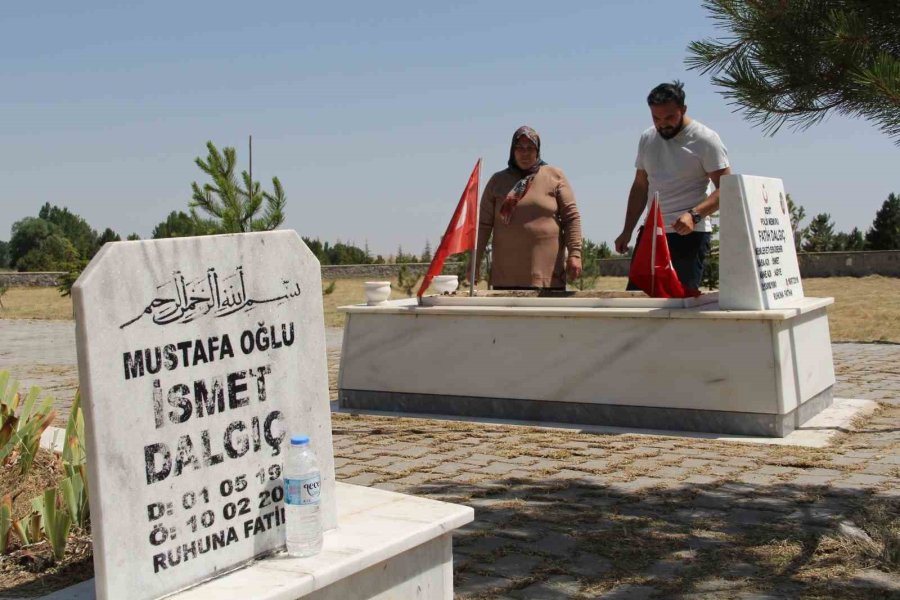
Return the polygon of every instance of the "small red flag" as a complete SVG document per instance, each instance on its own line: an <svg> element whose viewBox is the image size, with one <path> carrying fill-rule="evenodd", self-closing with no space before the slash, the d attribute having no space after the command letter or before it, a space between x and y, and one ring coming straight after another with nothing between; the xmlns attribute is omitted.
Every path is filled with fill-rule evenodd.
<svg viewBox="0 0 900 600"><path fill-rule="evenodd" d="M632 258L629 276L631 282L652 298L679 298L700 296L699 290L684 288L672 264L657 193L655 194L644 226L642 235Z"/></svg>
<svg viewBox="0 0 900 600"><path fill-rule="evenodd" d="M474 249L476 244L477 230L476 220L479 183L479 175L481 160L479 158L470 176L456 209L438 248L435 253L431 263L419 290L416 296L421 297L429 286L434 276L439 275L442 271L445 260L448 256Z"/></svg>

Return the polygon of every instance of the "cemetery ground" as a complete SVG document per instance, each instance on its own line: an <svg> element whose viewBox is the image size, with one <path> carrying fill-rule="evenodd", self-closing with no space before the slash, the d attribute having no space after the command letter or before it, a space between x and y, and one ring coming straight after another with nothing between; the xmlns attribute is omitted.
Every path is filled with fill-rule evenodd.
<svg viewBox="0 0 900 600"><path fill-rule="evenodd" d="M337 413L332 414L336 475L339 480L469 505L475 509L475 521L454 534L455 590L459 598L900 598L900 335L900 280L878 277L803 280L807 296L834 296L837 304L829 311L836 376L835 397L877 399L878 412L856 422L825 448L748 444L683 437L595 433L443 420L395 418ZM0 366L27 385L40 384L57 397L57 425L63 426L76 385L73 322L2 320L0 324ZM0 558L0 597L35 597L92 576L89 536L77 531L61 564L50 566L46 547L29 547ZM3 298L2 319L71 318L71 304L51 290L11 290ZM325 301L331 395L334 400L340 356L340 316L333 307L362 301L361 280L340 280ZM27 501L61 475L58 461L43 451L24 484L11 470L0 474L0 495L23 490L13 507L16 518L28 513ZM622 289L622 280L600 280L598 288Z"/></svg>

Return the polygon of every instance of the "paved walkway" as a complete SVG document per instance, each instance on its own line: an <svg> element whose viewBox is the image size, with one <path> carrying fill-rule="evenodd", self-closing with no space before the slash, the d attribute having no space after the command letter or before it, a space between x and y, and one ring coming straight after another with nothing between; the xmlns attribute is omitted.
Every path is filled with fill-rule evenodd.
<svg viewBox="0 0 900 600"><path fill-rule="evenodd" d="M900 345L835 344L836 396L875 399L884 403L880 411L826 449L750 445L679 438L596 434L427 420L333 415L337 477L345 481L468 504L476 509L476 521L454 536L456 595L461 598L749 598L900 598L899 557L890 576L876 569L883 564L837 534L838 528L854 522L876 532L875 522L893 516L893 544L900 538Z"/></svg>
<svg viewBox="0 0 900 600"><path fill-rule="evenodd" d="M882 536L893 536L895 553L900 544L900 345L834 344L838 397L878 399L881 410L825 449L753 445L682 438L588 433L472 423L333 414L336 473L339 480L467 504L475 508L477 520L454 535L456 593L459 598L722 598L900 598L897 556L892 563L874 552ZM0 369L9 369L26 384L44 385L69 398L75 383L72 323L0 321ZM334 388L340 353L340 330L329 331L329 367ZM851 522L864 527L876 539L854 541ZM892 534L885 524L894 518Z"/></svg>

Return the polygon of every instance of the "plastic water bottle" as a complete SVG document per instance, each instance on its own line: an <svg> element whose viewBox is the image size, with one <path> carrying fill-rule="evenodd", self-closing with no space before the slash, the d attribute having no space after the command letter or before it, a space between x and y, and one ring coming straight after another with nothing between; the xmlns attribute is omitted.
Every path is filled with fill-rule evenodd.
<svg viewBox="0 0 900 600"><path fill-rule="evenodd" d="M304 435L291 436L289 452L286 457L283 474L285 491L285 519L287 552L292 556L302 557L316 555L321 549L323 540L322 521L320 509L320 472L316 458L309 444L309 437Z"/></svg>

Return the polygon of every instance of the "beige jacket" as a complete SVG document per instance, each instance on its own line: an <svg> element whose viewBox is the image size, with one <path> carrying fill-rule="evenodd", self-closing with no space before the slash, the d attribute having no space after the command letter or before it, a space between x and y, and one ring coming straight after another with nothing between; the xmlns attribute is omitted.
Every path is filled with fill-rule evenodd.
<svg viewBox="0 0 900 600"><path fill-rule="evenodd" d="M491 284L495 287L564 287L566 282L565 267L566 254L580 258L582 245L581 222L573 191L562 170L545 164L540 169L527 193L518 203L509 225L505 225L500 218L500 209L504 199L520 177L507 170L497 172L490 178L483 192L480 208L477 261L480 266L489 240L493 234Z"/></svg>

